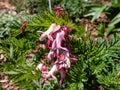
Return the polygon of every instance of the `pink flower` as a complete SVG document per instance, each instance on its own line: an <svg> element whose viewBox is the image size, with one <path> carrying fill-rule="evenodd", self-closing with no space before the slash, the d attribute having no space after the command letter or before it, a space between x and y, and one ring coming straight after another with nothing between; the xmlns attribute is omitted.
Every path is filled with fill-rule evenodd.
<svg viewBox="0 0 120 90"><path fill-rule="evenodd" d="M48 73L45 78L48 79L52 77L52 78L57 79L56 76L55 76L58 71L59 67L59 62L58 64L57 60L51 69Z"/></svg>
<svg viewBox="0 0 120 90"><path fill-rule="evenodd" d="M56 39L53 41L56 43L53 43L57 45L53 45L52 49L55 48L58 50L60 49L63 50L68 51L67 48L61 46L63 41L65 40L65 32L63 31L61 31L56 34ZM58 51L57 54L58 56ZM54 47L55 46L57 47Z"/></svg>
<svg viewBox="0 0 120 90"><path fill-rule="evenodd" d="M61 29L62 27L62 30L67 31L72 29L66 25L62 25Z"/></svg>
<svg viewBox="0 0 120 90"><path fill-rule="evenodd" d="M75 55L71 55L70 59L71 58L73 60L77 60L77 56Z"/></svg>
<svg viewBox="0 0 120 90"><path fill-rule="evenodd" d="M59 17L61 16L60 11L56 11L56 16Z"/></svg>
<svg viewBox="0 0 120 90"><path fill-rule="evenodd" d="M48 67L47 66L42 64L41 62L37 67L36 69L41 71L43 79L44 78L45 78L48 72Z"/></svg>
<svg viewBox="0 0 120 90"><path fill-rule="evenodd" d="M67 70L66 65L64 61L61 61L57 63L60 73L60 78L61 76L59 83L60 87L62 87L62 84L66 76ZM64 58L64 54L59 55L61 56L61 60L65 59Z"/></svg>
<svg viewBox="0 0 120 90"><path fill-rule="evenodd" d="M28 22L29 21L25 20L20 28L22 32L22 34L25 30L28 23Z"/></svg>
<svg viewBox="0 0 120 90"><path fill-rule="evenodd" d="M45 83L47 75L48 75L48 68L45 64L42 68L41 74L42 76L42 85Z"/></svg>
<svg viewBox="0 0 120 90"><path fill-rule="evenodd" d="M77 56L73 55L71 55L70 60L71 60L71 64L75 64L77 60Z"/></svg>
<svg viewBox="0 0 120 90"><path fill-rule="evenodd" d="M47 44L46 42L46 47L50 49L52 46L53 41L48 39Z"/></svg>
<svg viewBox="0 0 120 90"><path fill-rule="evenodd" d="M41 63L37 65L36 70L40 70L41 72L43 65L42 63Z"/></svg>
<svg viewBox="0 0 120 90"><path fill-rule="evenodd" d="M61 61L65 59L65 55L63 53L60 55L60 59Z"/></svg>
<svg viewBox="0 0 120 90"><path fill-rule="evenodd" d="M56 37L52 44L52 47L48 55L48 58L51 59L52 59L53 53L53 51L54 53L56 49L56 55L59 56L60 50L63 50L68 52L68 49L66 47L62 47L62 43L64 39L65 41L65 32L61 30L62 31L60 31L56 33Z"/></svg>
<svg viewBox="0 0 120 90"><path fill-rule="evenodd" d="M59 6L51 9L54 10L56 14L57 17L60 17L61 16L60 11L63 7L64 6Z"/></svg>
<svg viewBox="0 0 120 90"><path fill-rule="evenodd" d="M47 37L48 39L46 43L46 47L50 49L49 53L48 54L48 59L54 60L53 61L54 63L51 69L50 70L49 72L48 70L48 66L47 66L43 64L42 63L37 66L37 69L41 71L42 77L42 84L46 83L45 82L45 81L49 81L52 78L57 79L56 77L56 73L59 72L60 72L60 76L61 76L59 83L60 87L62 87L63 82L66 76L68 68L70 68L72 64L73 64L77 61L77 57L75 55L71 55L70 50L68 45L70 44L69 41L70 41L68 36L67 34L68 30L71 30L71 28L66 25L61 25L63 26L58 25L55 23L51 24L51 25L47 31L43 32L40 31L41 35L42 34L40 38L41 41L45 40ZM56 15L59 16L60 16L60 11L63 7L61 5L60 7L54 8L52 9L56 11Z"/></svg>
<svg viewBox="0 0 120 90"><path fill-rule="evenodd" d="M67 69L70 68L71 64L69 54L69 52L64 52L64 54L61 54L60 57L60 65L61 63L60 68L62 68L63 67Z"/></svg>
<svg viewBox="0 0 120 90"><path fill-rule="evenodd" d="M64 6L60 6L52 8L52 10L56 11L60 11L63 7Z"/></svg>
<svg viewBox="0 0 120 90"><path fill-rule="evenodd" d="M44 84L46 76L48 73L48 67L45 65L41 63L35 68L38 70L40 70L42 77L42 84Z"/></svg>
<svg viewBox="0 0 120 90"><path fill-rule="evenodd" d="M50 51L48 54L48 59L53 59L54 52L55 51L51 50Z"/></svg>
<svg viewBox="0 0 120 90"><path fill-rule="evenodd" d="M60 87L62 87L63 82L66 76L66 70L67 69L63 68L60 70L60 75L61 77L59 83Z"/></svg>
<svg viewBox="0 0 120 90"><path fill-rule="evenodd" d="M42 71L42 78L46 78L46 77L48 73L48 68L45 64L42 68L41 73Z"/></svg>
<svg viewBox="0 0 120 90"><path fill-rule="evenodd" d="M41 40L39 41L42 41L46 39L48 37L52 42L53 40L52 33L53 33L59 30L60 29L60 25L58 25L55 23L51 24L51 25L47 31L43 32L43 33L39 39Z"/></svg>

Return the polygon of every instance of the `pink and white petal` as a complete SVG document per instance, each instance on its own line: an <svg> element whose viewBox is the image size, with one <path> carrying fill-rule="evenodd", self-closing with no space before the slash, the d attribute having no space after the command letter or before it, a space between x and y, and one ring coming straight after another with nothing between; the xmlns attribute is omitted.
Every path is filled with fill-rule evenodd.
<svg viewBox="0 0 120 90"><path fill-rule="evenodd" d="M54 51L53 50L49 50L51 51L49 52L47 57L49 58L47 59L52 59L54 54Z"/></svg>
<svg viewBox="0 0 120 90"><path fill-rule="evenodd" d="M40 36L39 40L42 41L43 41L47 38L47 34L45 33L44 33Z"/></svg>
<svg viewBox="0 0 120 90"><path fill-rule="evenodd" d="M46 47L50 49L52 46L53 41L49 40L48 40L46 44Z"/></svg>
<svg viewBox="0 0 120 90"><path fill-rule="evenodd" d="M57 11L62 9L63 7L64 6L60 6L52 8L52 10Z"/></svg>
<svg viewBox="0 0 120 90"><path fill-rule="evenodd" d="M40 70L41 72L43 65L42 63L41 63L37 65L36 70Z"/></svg>
<svg viewBox="0 0 120 90"><path fill-rule="evenodd" d="M52 23L48 29L48 30L43 33L40 38L40 41L42 41L46 39L47 37L51 39L51 36L49 36L50 34L55 32L60 29L60 25L55 24L57 23Z"/></svg>
<svg viewBox="0 0 120 90"><path fill-rule="evenodd" d="M63 67L60 71L60 74L61 78L59 84L61 88L63 83L63 82L66 76L66 71Z"/></svg>

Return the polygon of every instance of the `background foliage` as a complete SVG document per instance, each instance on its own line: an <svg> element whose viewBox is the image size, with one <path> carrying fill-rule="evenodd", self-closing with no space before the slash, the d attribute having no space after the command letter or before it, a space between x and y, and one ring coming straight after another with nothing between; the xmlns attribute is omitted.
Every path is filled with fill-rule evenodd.
<svg viewBox="0 0 120 90"><path fill-rule="evenodd" d="M32 15L24 14L18 17L10 15L1 15L0 27L0 35L1 33L0 42L0 50L3 50L6 57L7 61L0 65L0 72L5 74L9 76L13 80L15 84L28 90L32 90L36 89L41 90L77 90L75 89L82 90L96 90L102 88L106 90L119 90L120 88L119 84L120 84L120 48L120 35L119 33L120 29L119 24L120 22L119 1L113 0L111 4L105 5L100 4L99 0L96 0L96 4L90 1L80 0L73 0L75 1L69 0L70 1L62 0L64 1L54 0L52 2L52 6L63 5L68 14L60 18L56 17L55 13L50 11L45 12L44 10L49 10L48 4L47 0L36 1L38 5L34 6L35 2L34 0L27 0L24 7L23 3L18 5L23 5L23 8L25 7L30 5L28 9ZM77 63L70 68L68 72L67 77L65 80L62 88L59 88L57 81L53 80L51 82L47 82L43 87L40 82L41 76L39 72L35 69L38 63L40 62L47 51L46 49L39 48L37 52L34 55L32 59L26 60L26 56L28 52L34 50L36 46L40 45L39 40L39 34L36 32L39 30L45 31L53 22L55 22L60 25L65 24L73 29L73 34L72 32L73 37L70 41L72 49L71 52L77 56ZM79 19L76 23L75 19L79 18L80 19L86 15L91 21L95 22L102 12L106 13L110 20L108 24L104 23L98 23L98 31L99 37L96 42L92 39L90 35L84 36L86 28L78 24ZM24 20L26 20L30 23L28 23L24 33L19 29L22 25ZM103 38L103 34L107 32L107 37ZM18 11L24 10L22 9L18 9ZM105 28L108 31L104 32ZM113 15L113 11L116 11Z"/></svg>

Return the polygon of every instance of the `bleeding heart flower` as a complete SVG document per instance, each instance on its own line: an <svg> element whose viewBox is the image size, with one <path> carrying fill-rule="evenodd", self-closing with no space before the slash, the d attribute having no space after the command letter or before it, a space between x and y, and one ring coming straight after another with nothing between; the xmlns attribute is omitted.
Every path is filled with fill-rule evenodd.
<svg viewBox="0 0 120 90"><path fill-rule="evenodd" d="M64 6L59 6L51 9L54 10L56 12L56 16L59 17L61 16L60 11L63 7Z"/></svg>
<svg viewBox="0 0 120 90"><path fill-rule="evenodd" d="M59 67L59 64L57 63L56 62L48 73L46 77L46 79L48 79L52 77L52 78L57 79L56 76L55 76L58 71Z"/></svg>
<svg viewBox="0 0 120 90"><path fill-rule="evenodd" d="M41 63L37 66L37 68L35 69L40 70L42 77L42 84L45 82L46 78L46 77L48 74L48 67L45 65Z"/></svg>
<svg viewBox="0 0 120 90"><path fill-rule="evenodd" d="M42 68L42 71L47 71L48 69L46 65L45 64Z"/></svg>
<svg viewBox="0 0 120 90"><path fill-rule="evenodd" d="M63 67L60 71L60 75L61 77L59 83L60 87L62 87L62 84L66 76L66 69L64 68Z"/></svg>
<svg viewBox="0 0 120 90"><path fill-rule="evenodd" d="M56 11L56 16L59 17L61 16L60 11Z"/></svg>
<svg viewBox="0 0 120 90"><path fill-rule="evenodd" d="M52 46L53 41L48 39L47 44L46 42L46 47L50 49Z"/></svg>
<svg viewBox="0 0 120 90"><path fill-rule="evenodd" d="M53 49L52 51L51 49L50 52L48 54L48 59L53 59L54 53Z"/></svg>
<svg viewBox="0 0 120 90"><path fill-rule="evenodd" d="M54 52L56 51L56 54L58 57L61 50L69 52L67 51L69 50L65 47L62 47L62 43L64 39L65 41L65 32L64 31L60 31L56 33L56 37L52 44L52 47L48 55L48 58L51 59L52 59L53 53Z"/></svg>
<svg viewBox="0 0 120 90"><path fill-rule="evenodd" d="M41 41L45 40L47 37L48 39L46 43L46 47L50 49L49 53L48 54L48 59L50 59L54 62L53 67L49 70L51 71L48 71L48 67L47 66L42 64L42 63L37 66L37 70L38 69L41 71L42 75L42 84L44 84L47 79L49 82L50 78L58 79L56 77L56 73L59 72L60 72L60 76L61 76L59 84L61 88L62 86L62 84L66 76L66 74L69 67L70 69L71 64L74 64L75 63L77 59L75 58L78 58L74 55L71 55L70 50L68 47L69 43L70 45L69 41L70 41L68 36L67 33L68 30L71 30L71 28L66 25L62 25L61 27L55 23L51 24L51 25L47 31L43 32L42 33L41 37L40 38ZM54 8L55 11L60 15L60 14L59 10L60 11L62 7L57 7L59 8Z"/></svg>
<svg viewBox="0 0 120 90"><path fill-rule="evenodd" d="M55 23L51 24L51 25L48 30L43 33L39 39L41 40L39 41L42 41L46 39L47 37L51 40L53 41L52 33L53 33L59 30L60 29L60 25L58 25Z"/></svg>
<svg viewBox="0 0 120 90"><path fill-rule="evenodd" d="M72 55L69 57L73 60L77 60L77 56L76 55Z"/></svg>
<svg viewBox="0 0 120 90"><path fill-rule="evenodd" d="M52 10L56 11L59 10L60 11L63 7L64 6L60 6L52 8Z"/></svg>
<svg viewBox="0 0 120 90"><path fill-rule="evenodd" d="M65 59L65 55L63 53L60 55L60 59L61 61Z"/></svg>
<svg viewBox="0 0 120 90"><path fill-rule="evenodd" d="M62 27L62 30L66 31L71 30L73 30L71 28L66 25L62 25L61 29Z"/></svg>
<svg viewBox="0 0 120 90"><path fill-rule="evenodd" d="M57 42L55 43L56 45L55 46L56 46L56 49L60 50L61 49L61 50L68 51L68 49L66 47L62 47L62 42L65 40L65 32L64 31L59 32L56 34L56 39L54 40L54 42ZM59 53L57 52L57 56ZM53 46L52 48L54 48ZM54 45L53 45L54 46Z"/></svg>
<svg viewBox="0 0 120 90"><path fill-rule="evenodd" d="M71 60L76 61L77 60L77 56L75 55L71 55L70 58Z"/></svg>
<svg viewBox="0 0 120 90"><path fill-rule="evenodd" d="M42 63L41 63L37 65L36 70L40 70L41 72L43 65Z"/></svg>
<svg viewBox="0 0 120 90"><path fill-rule="evenodd" d="M28 22L29 21L25 20L20 28L22 32L22 34L25 30L28 23Z"/></svg>

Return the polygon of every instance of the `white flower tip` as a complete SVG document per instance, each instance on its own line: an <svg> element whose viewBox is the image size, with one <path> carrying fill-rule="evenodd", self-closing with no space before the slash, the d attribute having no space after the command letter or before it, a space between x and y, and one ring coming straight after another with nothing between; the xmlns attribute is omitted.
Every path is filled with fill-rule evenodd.
<svg viewBox="0 0 120 90"><path fill-rule="evenodd" d="M71 65L70 60L71 59L67 59L66 62L66 63L68 67L69 69Z"/></svg>
<svg viewBox="0 0 120 90"><path fill-rule="evenodd" d="M48 30L46 31L49 35L51 32L55 32L60 29L60 25L55 24L57 23L52 23Z"/></svg>
<svg viewBox="0 0 120 90"><path fill-rule="evenodd" d="M45 32L41 31L36 31L40 34L43 34Z"/></svg>
<svg viewBox="0 0 120 90"><path fill-rule="evenodd" d="M40 36L39 40L42 41L46 39L47 35L44 33Z"/></svg>
<svg viewBox="0 0 120 90"><path fill-rule="evenodd" d="M43 64L41 63L37 65L36 70L42 70L42 68Z"/></svg>

